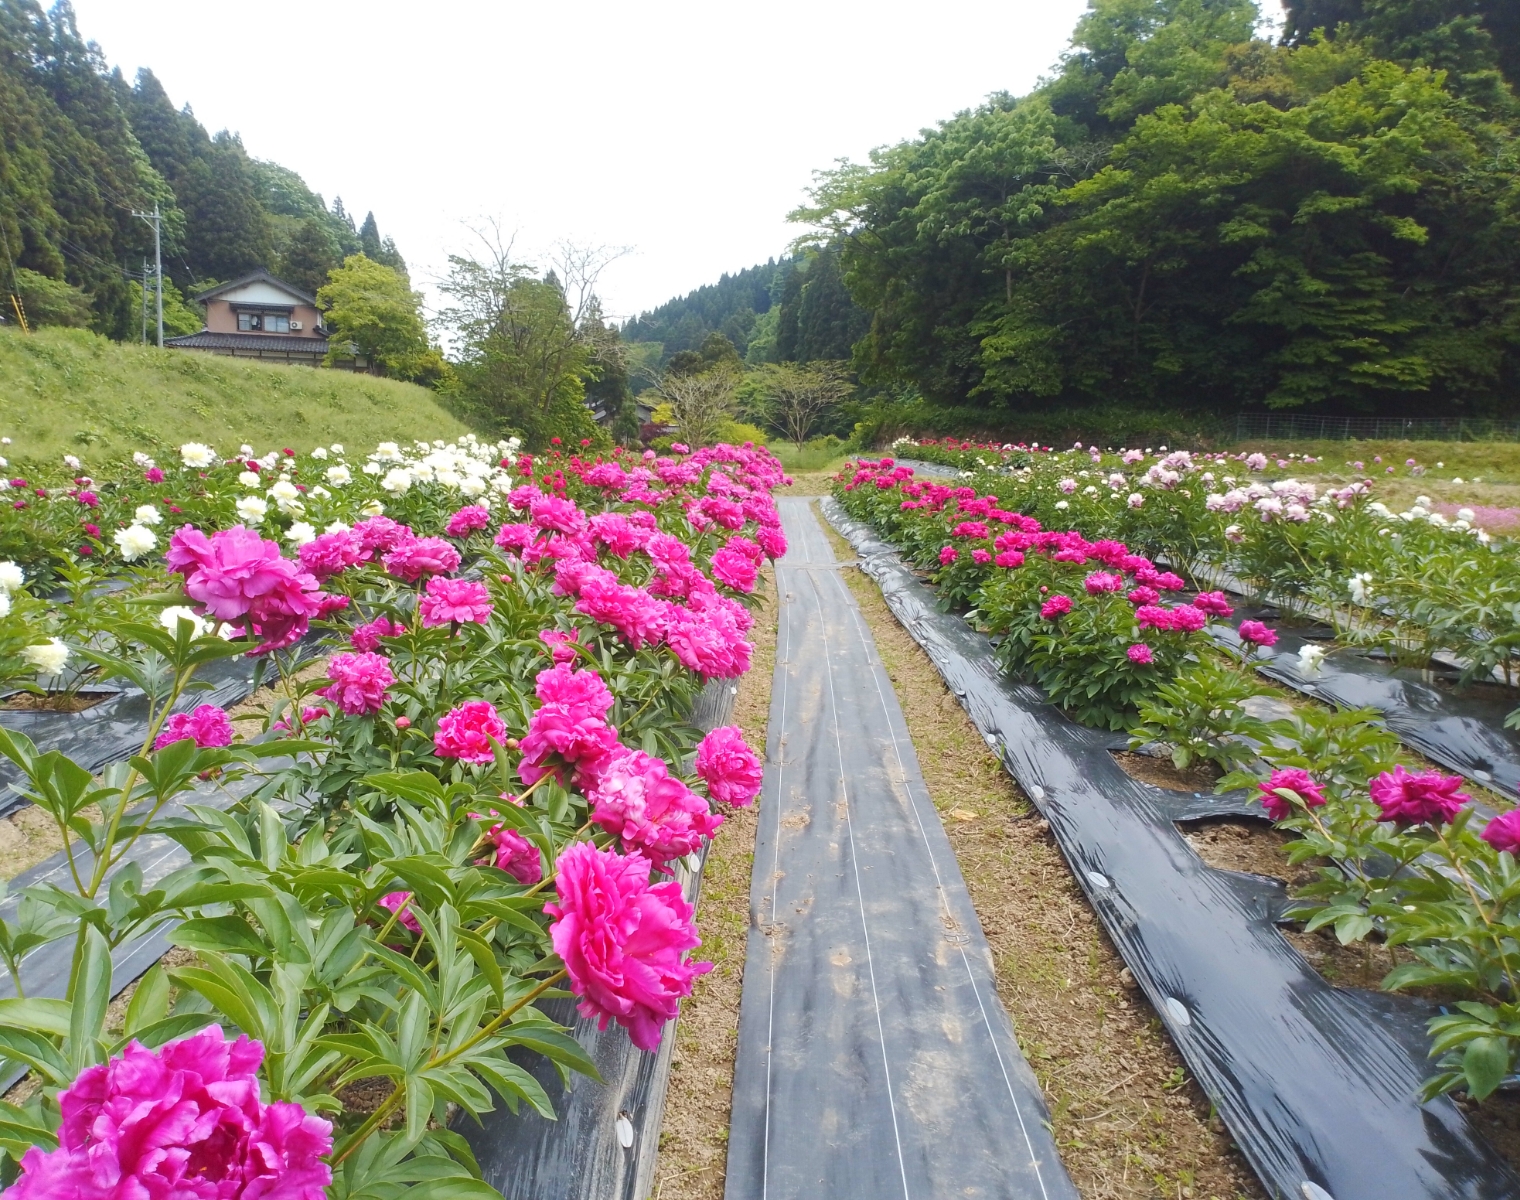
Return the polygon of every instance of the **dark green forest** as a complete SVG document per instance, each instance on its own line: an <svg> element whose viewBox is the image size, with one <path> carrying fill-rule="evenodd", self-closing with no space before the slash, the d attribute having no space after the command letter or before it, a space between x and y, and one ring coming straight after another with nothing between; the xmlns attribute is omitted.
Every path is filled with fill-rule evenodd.
<svg viewBox="0 0 1520 1200"><path fill-rule="evenodd" d="M22 294L37 323L82 324L114 338L136 338L141 331L131 282L152 252L152 230L131 213L159 207L163 215L164 271L173 286L184 293L264 266L313 294L346 257L360 252L405 274L405 264L391 239L383 237L372 212L357 226L339 198L329 207L294 171L250 157L235 133L208 134L187 104L177 109L151 71L142 69L131 83L107 64L100 49L83 38L67 2L45 9L35 0L0 0L0 263L5 289Z"/></svg>
<svg viewBox="0 0 1520 1200"><path fill-rule="evenodd" d="M1264 38L1253 0L1092 0L1059 67L1029 96L996 95L909 140L819 175L810 203L792 215L816 231L814 245L839 256L847 289L870 323L854 344L853 366L868 389L918 396L918 415L946 427L997 429L1026 414L1120 406L1223 414L1263 408L1449 416L1515 413L1520 369L1520 193L1515 172L1520 8L1513 0L1290 0L1282 38Z"/></svg>

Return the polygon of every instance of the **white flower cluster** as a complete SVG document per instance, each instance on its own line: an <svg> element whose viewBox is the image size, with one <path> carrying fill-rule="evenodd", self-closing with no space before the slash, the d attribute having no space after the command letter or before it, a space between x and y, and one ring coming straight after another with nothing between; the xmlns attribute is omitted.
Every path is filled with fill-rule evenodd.
<svg viewBox="0 0 1520 1200"><path fill-rule="evenodd" d="M477 502L489 505L489 491L504 495L516 485L508 468L515 462L521 445L517 438L492 443L481 442L471 433L454 442L416 442L413 451L403 451L396 442L382 442L368 457L363 469L366 474L380 476L379 486L392 495L403 495L418 483L436 483ZM337 486L345 486L352 477L346 465L339 464L326 472L327 480Z"/></svg>

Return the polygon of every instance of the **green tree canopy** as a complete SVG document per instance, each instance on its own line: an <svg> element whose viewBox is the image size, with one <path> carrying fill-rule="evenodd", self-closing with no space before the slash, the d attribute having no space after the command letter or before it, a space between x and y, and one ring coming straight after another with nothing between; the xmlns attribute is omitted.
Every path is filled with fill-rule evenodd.
<svg viewBox="0 0 1520 1200"><path fill-rule="evenodd" d="M360 254L351 256L330 274L328 282L317 292L317 299L331 332L330 363L346 356L347 343L351 343L364 358L396 377L413 378L423 369L429 349L421 311L421 299L395 271Z"/></svg>

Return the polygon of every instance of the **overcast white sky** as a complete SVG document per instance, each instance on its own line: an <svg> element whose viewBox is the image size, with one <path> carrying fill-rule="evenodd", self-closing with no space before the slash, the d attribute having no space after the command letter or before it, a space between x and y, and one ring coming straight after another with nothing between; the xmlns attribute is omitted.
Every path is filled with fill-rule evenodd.
<svg viewBox="0 0 1520 1200"><path fill-rule="evenodd" d="M1025 93L1060 55L1086 0L936 0L932 3L780 0L741 6L674 0L525 4L515 0L306 0L294 3L190 4L177 0L74 0L82 33L129 75L150 66L177 106L188 101L207 128L237 130L250 154L292 167L330 201L339 194L358 220L371 208L425 288L483 217L519 230L519 246L542 250L562 239L632 248L608 271L601 290L608 314L625 317L780 252L798 231L783 219L803 198L813 170L907 137L998 90Z"/></svg>

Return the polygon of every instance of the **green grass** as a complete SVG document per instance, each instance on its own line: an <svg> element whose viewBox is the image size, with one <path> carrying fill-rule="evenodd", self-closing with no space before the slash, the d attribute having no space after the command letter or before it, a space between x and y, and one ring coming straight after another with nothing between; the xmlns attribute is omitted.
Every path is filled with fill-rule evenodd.
<svg viewBox="0 0 1520 1200"><path fill-rule="evenodd" d="M13 461L54 460L69 452L89 463L190 441L203 441L225 454L248 442L259 453L285 446L301 451L336 441L364 450L383 440L455 438L469 428L440 406L431 392L414 384L338 371L219 357L203 353L114 343L84 331L49 328L27 335L15 329L0 329L0 433L12 439L4 454Z"/></svg>

